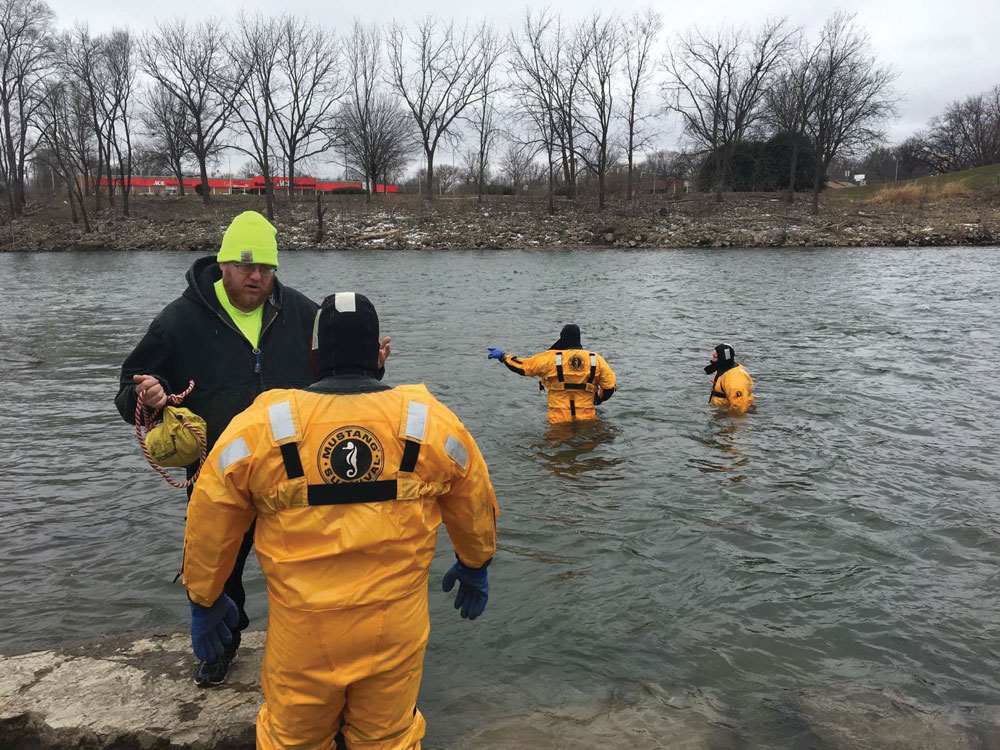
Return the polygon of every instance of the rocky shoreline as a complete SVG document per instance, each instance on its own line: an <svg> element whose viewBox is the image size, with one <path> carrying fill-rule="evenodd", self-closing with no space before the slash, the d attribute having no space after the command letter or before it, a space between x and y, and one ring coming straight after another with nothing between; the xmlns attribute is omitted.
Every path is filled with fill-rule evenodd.
<svg viewBox="0 0 1000 750"><path fill-rule="evenodd" d="M187 633L160 632L114 636L62 648L0 657L0 748L35 750L252 750L255 719L261 700L259 677L266 633L258 630L245 633L240 657L224 686L209 690L198 689L190 679L194 662ZM760 732L768 716L744 716L743 731L712 701L700 698L697 690L672 693L648 682L627 699L612 692L604 701L574 697L571 685L559 705L539 706L523 715L486 718L473 733L424 745L442 750L477 748L484 750L559 750L570 747L600 747L609 750L650 750L667 747L679 750L731 750L749 746L741 731ZM767 703L783 716L782 734L790 747L819 747L835 750L878 748L885 750L947 750L1000 747L1000 709L991 705L931 705L891 689L842 686L777 692Z"/></svg>
<svg viewBox="0 0 1000 750"><path fill-rule="evenodd" d="M636 248L992 246L1000 244L1000 188L974 194L903 206L887 205L836 195L825 195L819 214L814 217L804 196L791 206L773 194L734 194L718 205L709 195L688 196L678 200L649 195L630 204L614 203L601 213L586 200L558 202L556 214L550 216L539 202L493 196L480 207L473 198L442 198L429 205L414 196L382 196L367 205L360 196L342 196L325 204L324 239L317 241L316 205L308 197L279 204L275 223L279 230L279 247L291 250L387 249L396 250L431 249ZM133 196L130 219L108 209L92 217L93 230L86 234L70 221L66 206L29 206L28 215L0 230L0 251L17 252L99 250L119 251L152 250L213 251L232 217L244 209L264 210L259 196L219 196L207 207L196 198Z"/></svg>

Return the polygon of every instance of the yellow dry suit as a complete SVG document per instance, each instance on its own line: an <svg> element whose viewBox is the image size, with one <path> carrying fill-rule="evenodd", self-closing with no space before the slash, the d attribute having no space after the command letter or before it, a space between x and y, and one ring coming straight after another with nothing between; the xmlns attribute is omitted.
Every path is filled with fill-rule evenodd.
<svg viewBox="0 0 1000 750"><path fill-rule="evenodd" d="M335 394L298 390L268 390L230 423L208 458L188 508L183 575L192 602L209 606L221 595L244 533L256 516L255 548L269 588L269 628L261 680L265 702L257 718L257 748L332 748L340 724L349 748L388 750L418 747L426 725L416 705L429 626L427 607L428 570L434 554L437 528L443 520L461 562L476 569L490 562L495 550L497 505L485 462L475 442L458 418L420 384L364 393Z"/></svg>
<svg viewBox="0 0 1000 750"><path fill-rule="evenodd" d="M540 377L542 386L548 391L548 422L557 423L579 420L591 420L596 418L595 403L603 402L612 396L616 387L615 374L604 358L593 352L580 349L546 350L527 359L522 359L506 353L501 360L509 369L523 376Z"/></svg>
<svg viewBox="0 0 1000 750"><path fill-rule="evenodd" d="M736 365L715 378L710 399L710 404L724 406L736 411L744 412L754 403L753 388L753 380L742 365Z"/></svg>

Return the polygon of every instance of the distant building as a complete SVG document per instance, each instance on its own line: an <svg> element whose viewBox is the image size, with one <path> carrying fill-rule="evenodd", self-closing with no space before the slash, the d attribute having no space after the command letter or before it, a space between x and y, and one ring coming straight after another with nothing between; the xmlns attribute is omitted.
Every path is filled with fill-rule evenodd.
<svg viewBox="0 0 1000 750"><path fill-rule="evenodd" d="M692 188L692 184L690 180L678 178L668 178L664 180L657 180L650 186L645 189L645 192L653 194L663 194L673 197L679 195L683 195L691 192Z"/></svg>
<svg viewBox="0 0 1000 750"><path fill-rule="evenodd" d="M265 190L265 182L263 176L255 176L250 178L209 178L208 183L211 195L236 194L263 194ZM128 181L133 195L172 195L179 194L179 184L176 178L157 176L132 176ZM317 193L329 193L346 187L363 188L365 183L358 181L349 182L341 181L321 181L311 177L296 177L294 190L299 195L313 195ZM197 189L201 182L198 178L184 178L185 195L199 195ZM289 181L287 177L272 177L272 182L275 192L287 193L289 189ZM386 185L376 184L377 192L397 193L397 185L393 184ZM114 176L111 183L120 189L123 183L120 177ZM108 186L108 177L102 177L100 183L102 187ZM82 184L83 177L78 178Z"/></svg>

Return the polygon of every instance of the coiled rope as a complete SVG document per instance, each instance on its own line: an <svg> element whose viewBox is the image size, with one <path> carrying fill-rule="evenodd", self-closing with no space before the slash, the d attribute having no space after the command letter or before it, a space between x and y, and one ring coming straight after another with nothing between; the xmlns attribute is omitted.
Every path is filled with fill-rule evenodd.
<svg viewBox="0 0 1000 750"><path fill-rule="evenodd" d="M191 477L185 483L179 483L172 479L161 466L155 463L147 448L143 428L147 436L151 429L163 420L157 418L157 413L143 405L137 394L135 418L136 437L149 465L153 468L173 487L184 489L190 486L197 480L201 469L207 457L207 438L198 427L186 421L181 422L182 426L192 431L198 438L201 444L201 452L198 468ZM167 396L167 403L178 406L186 396L193 390L195 383L190 379L188 388L180 393Z"/></svg>

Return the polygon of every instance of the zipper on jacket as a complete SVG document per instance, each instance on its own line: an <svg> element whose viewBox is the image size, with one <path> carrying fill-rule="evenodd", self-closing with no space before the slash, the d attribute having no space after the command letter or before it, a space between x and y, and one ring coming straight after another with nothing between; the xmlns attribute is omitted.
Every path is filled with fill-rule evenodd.
<svg viewBox="0 0 1000 750"><path fill-rule="evenodd" d="M251 346L251 350L255 357L254 368L254 373L259 376L261 392L265 391L262 373L262 366L261 351L259 347L252 346L242 332L220 311L216 310L216 314L223 323L232 330L245 342ZM278 316L278 311L276 311L262 328L258 339L258 343L262 340L264 333L270 326Z"/></svg>

